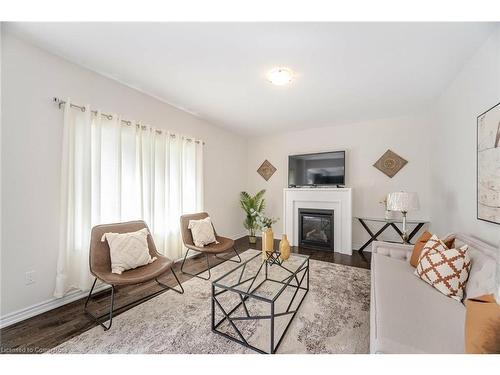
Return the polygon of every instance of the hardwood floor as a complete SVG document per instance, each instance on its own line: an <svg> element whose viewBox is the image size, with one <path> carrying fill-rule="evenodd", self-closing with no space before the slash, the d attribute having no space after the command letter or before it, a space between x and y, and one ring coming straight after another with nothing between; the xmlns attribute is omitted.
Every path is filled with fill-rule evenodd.
<svg viewBox="0 0 500 375"><path fill-rule="evenodd" d="M15 324L0 330L0 353L42 353L96 326L83 312L85 298L81 299ZM293 252L309 255L312 259L368 269L370 268L371 254L354 251L352 256L332 252L293 247ZM119 307L161 290L157 283L153 281L135 286L118 287L115 299L115 307ZM96 295L88 308L100 315L106 312L109 307L109 291L103 291ZM197 255L186 262L186 271L196 273L206 268L206 262L204 256ZM260 238L255 245L248 245L248 237L243 237L235 241L236 249L241 253L250 248L261 249L261 243ZM180 261L173 267L182 284L192 277L180 272ZM170 273L160 280L170 286L176 286L176 281ZM218 265L224 261L211 256L210 261L211 265ZM278 247L279 241L275 239L275 246ZM117 311L115 316L124 311Z"/></svg>

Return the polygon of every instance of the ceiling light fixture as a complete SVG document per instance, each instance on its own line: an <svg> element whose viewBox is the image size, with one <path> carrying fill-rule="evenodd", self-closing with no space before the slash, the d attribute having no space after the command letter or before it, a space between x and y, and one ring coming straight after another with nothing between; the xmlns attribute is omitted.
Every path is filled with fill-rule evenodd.
<svg viewBox="0 0 500 375"><path fill-rule="evenodd" d="M294 77L294 73L291 69L284 67L276 67L268 72L267 77L267 78L272 84L276 85L281 86L289 84L293 81Z"/></svg>

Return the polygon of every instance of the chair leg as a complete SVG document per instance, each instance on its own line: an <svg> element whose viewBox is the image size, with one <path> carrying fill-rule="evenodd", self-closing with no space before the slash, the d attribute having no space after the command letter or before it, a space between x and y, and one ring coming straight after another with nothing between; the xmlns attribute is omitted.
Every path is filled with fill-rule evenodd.
<svg viewBox="0 0 500 375"><path fill-rule="evenodd" d="M113 315L115 311L114 306L115 290L115 286L111 284L111 300L110 309L109 313L98 316L95 315L90 312L87 307L90 300L98 278L95 278L94 282L87 298L84 305L84 312L90 317L106 331L110 329L112 324ZM172 267L171 269L172 273L180 288L180 290L174 288L162 283L156 277L155 279L158 284L163 287L163 289L152 294L131 302L123 306L119 307L116 311L121 311L125 310L128 306L135 306L141 303L153 298L162 293L167 289L170 289L180 294L184 294L184 289ZM109 324L106 326L104 323L109 320ZM103 320L106 316L108 318Z"/></svg>
<svg viewBox="0 0 500 375"><path fill-rule="evenodd" d="M207 263L207 270L204 270L194 274L184 271L184 265L189 251L193 249L187 249L185 256L181 265L181 272L194 277L197 277L204 280L209 280L211 277L211 273L210 271L211 269L207 253L204 253ZM198 276L202 273L207 272L208 270L208 278L207 278L200 276Z"/></svg>
<svg viewBox="0 0 500 375"><path fill-rule="evenodd" d="M94 320L98 324L103 327L104 331L110 330L112 323L114 308L114 301L115 289L114 285L111 285L111 302L109 314L110 315L106 314L100 316L96 316L87 310L87 306L97 281L96 277L85 303L84 308L84 312ZM101 321L103 317L108 316L108 318L103 321ZM106 326L104 322L108 321L109 319L109 324Z"/></svg>
<svg viewBox="0 0 500 375"><path fill-rule="evenodd" d="M227 261L229 261L237 263L241 263L241 259L239 254L234 246L233 246L232 250L236 253L236 255L238 258L238 260L233 260L232 258L226 259L227 258L218 257L215 253L215 257L222 260Z"/></svg>
<svg viewBox="0 0 500 375"><path fill-rule="evenodd" d="M164 288L172 290L177 293L182 294L184 293L184 289L172 267L171 266L171 270L175 279L176 279L178 286L179 284L180 290L176 289L165 284L161 282L156 278L155 279L158 284Z"/></svg>

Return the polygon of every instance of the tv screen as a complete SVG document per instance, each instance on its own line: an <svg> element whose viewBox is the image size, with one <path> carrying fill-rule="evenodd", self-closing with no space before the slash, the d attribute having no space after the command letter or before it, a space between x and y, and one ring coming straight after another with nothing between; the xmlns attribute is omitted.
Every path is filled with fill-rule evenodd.
<svg viewBox="0 0 500 375"><path fill-rule="evenodd" d="M289 172L288 176L289 186L303 186L326 185L345 185L345 151L336 151L334 152L328 152L311 154L293 155L289 155Z"/></svg>

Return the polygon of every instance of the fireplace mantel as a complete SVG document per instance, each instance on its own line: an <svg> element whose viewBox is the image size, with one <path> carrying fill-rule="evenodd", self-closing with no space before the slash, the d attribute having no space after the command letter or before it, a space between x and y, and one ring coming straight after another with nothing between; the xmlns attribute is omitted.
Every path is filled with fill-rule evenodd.
<svg viewBox="0 0 500 375"><path fill-rule="evenodd" d="M340 253L352 255L352 188L284 188L283 221L284 231L288 236L293 246L297 246L299 241L298 224L299 217L298 212L299 208L324 209L333 209L335 212L334 227L335 227L334 244L335 251Z"/></svg>

